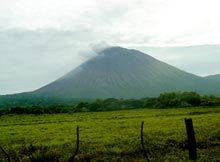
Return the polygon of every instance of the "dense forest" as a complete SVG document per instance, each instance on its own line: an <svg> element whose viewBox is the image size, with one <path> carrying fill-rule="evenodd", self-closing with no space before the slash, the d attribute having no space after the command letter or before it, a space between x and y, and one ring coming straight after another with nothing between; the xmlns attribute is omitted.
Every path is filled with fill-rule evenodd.
<svg viewBox="0 0 220 162"><path fill-rule="evenodd" d="M79 100L73 100L69 99L64 100L58 99L30 99L32 98L26 99L11 99L10 108L8 104L5 104L5 108L0 109L0 115L9 114L42 114L46 113L48 114L57 113L64 113L87 112L105 111L120 110L128 109L147 108L174 108L197 107L216 107L220 106L220 98L212 95L207 96L207 95L203 96L195 92L172 92L168 93L163 93L156 97L150 97L138 99L118 99L114 98L102 99L97 99L92 101L87 100L82 102ZM4 100L1 100L1 106L3 106Z"/></svg>

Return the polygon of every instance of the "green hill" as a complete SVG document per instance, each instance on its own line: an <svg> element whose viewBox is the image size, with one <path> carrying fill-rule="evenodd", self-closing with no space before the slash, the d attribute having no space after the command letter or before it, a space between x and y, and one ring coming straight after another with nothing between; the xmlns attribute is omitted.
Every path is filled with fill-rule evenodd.
<svg viewBox="0 0 220 162"><path fill-rule="evenodd" d="M220 82L220 74L216 74L218 75L213 75L207 76L204 78L211 80Z"/></svg>

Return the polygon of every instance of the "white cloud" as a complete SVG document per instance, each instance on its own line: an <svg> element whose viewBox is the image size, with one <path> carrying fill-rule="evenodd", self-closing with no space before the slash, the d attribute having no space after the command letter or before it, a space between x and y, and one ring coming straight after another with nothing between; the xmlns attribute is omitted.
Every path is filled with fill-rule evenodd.
<svg viewBox="0 0 220 162"><path fill-rule="evenodd" d="M218 0L164 0L111 0L107 2L100 0L82 0L78 1L72 0L45 0L41 1L31 0L7 0L9 1L0 0L0 26L2 29L15 28L34 30L44 29L67 30L78 30L83 28L93 32L100 33L116 37L117 43L124 43L124 41L141 42L139 41L146 42L146 44L159 45L182 45L186 44L190 45L195 44L213 44L220 43L220 11L218 7L220 3ZM145 38L150 38L146 41Z"/></svg>

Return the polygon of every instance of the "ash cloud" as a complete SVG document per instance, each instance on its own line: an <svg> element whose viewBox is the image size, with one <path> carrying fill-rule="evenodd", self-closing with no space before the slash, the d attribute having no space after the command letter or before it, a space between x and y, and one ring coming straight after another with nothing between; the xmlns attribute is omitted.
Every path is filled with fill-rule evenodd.
<svg viewBox="0 0 220 162"><path fill-rule="evenodd" d="M84 61L85 61L98 55L104 50L113 46L113 44L111 44L105 41L96 41L98 42L87 43L89 44L85 47L79 50L79 54L83 60Z"/></svg>
<svg viewBox="0 0 220 162"><path fill-rule="evenodd" d="M101 42L92 43L89 45L92 50L97 53L99 53L104 50L113 46L113 44L111 44L105 41L99 41Z"/></svg>

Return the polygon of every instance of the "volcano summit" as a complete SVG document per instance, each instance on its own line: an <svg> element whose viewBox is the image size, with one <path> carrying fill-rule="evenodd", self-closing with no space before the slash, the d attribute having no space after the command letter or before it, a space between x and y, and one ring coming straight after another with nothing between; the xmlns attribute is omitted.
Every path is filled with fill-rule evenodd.
<svg viewBox="0 0 220 162"><path fill-rule="evenodd" d="M156 96L163 92L178 91L196 91L203 94L220 94L220 85L217 81L197 76L186 72L160 61L146 54L136 50L117 47L111 47L99 52L96 56L82 64L78 67L57 80L31 93L38 96L43 96L67 98L108 98L112 97L117 98L137 98L149 96Z"/></svg>

